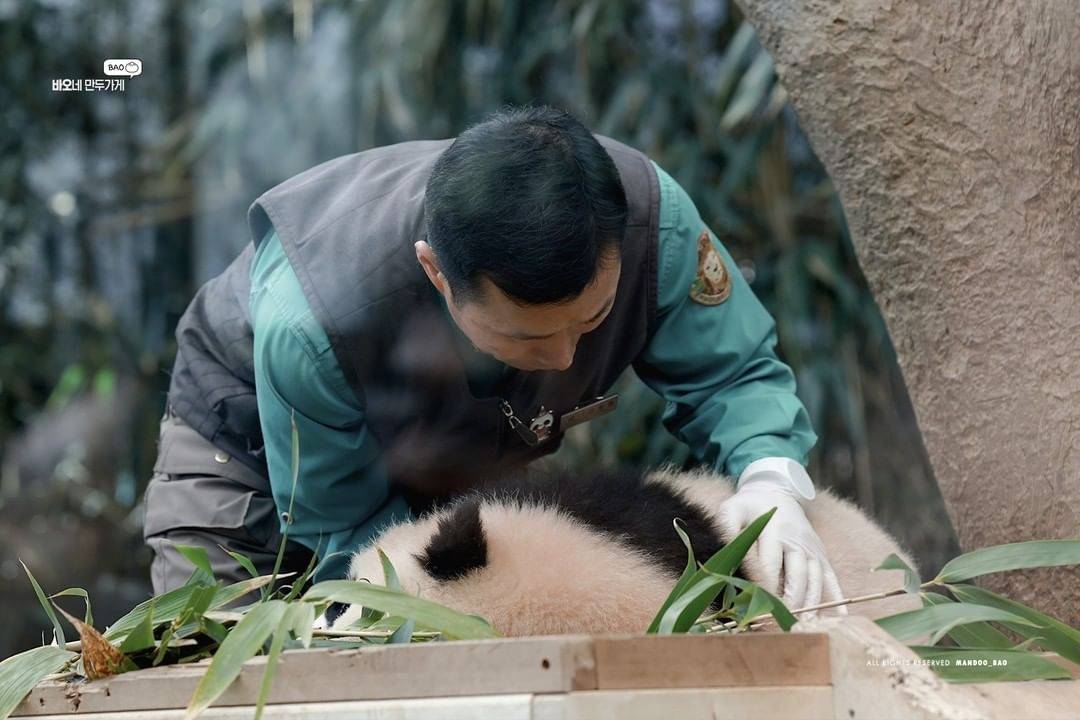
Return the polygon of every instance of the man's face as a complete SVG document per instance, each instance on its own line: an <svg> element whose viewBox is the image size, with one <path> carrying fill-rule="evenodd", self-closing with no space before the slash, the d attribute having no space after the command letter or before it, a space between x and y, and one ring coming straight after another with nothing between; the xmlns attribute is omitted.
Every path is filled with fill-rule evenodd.
<svg viewBox="0 0 1080 720"><path fill-rule="evenodd" d="M417 256L434 285L443 295L454 321L477 349L517 369L528 371L548 370L563 371L571 366L580 336L600 326L612 309L621 269L618 253L614 251L601 262L596 278L574 299L563 303L538 305L521 305L513 300L486 278L481 279L481 291L477 298L460 305L455 303L448 284L435 263L434 256L426 242L417 243Z"/></svg>

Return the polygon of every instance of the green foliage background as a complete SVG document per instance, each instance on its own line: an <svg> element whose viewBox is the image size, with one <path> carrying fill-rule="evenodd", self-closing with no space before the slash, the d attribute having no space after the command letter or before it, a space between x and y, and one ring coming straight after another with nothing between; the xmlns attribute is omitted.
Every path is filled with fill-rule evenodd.
<svg viewBox="0 0 1080 720"><path fill-rule="evenodd" d="M0 594L10 614L0 630L0 657L39 642L39 609L15 559L25 559L49 592L76 584L90 589L99 622L109 622L147 594L148 553L141 545L139 500L153 465L158 421L174 352L172 329L198 285L221 270L247 241L243 212L256 194L295 173L342 153L409 139L451 136L505 103L547 102L573 111L594 129L645 150L686 188L778 322L781 353L797 372L799 389L821 438L810 465L813 478L870 508L918 557L927 578L958 550L927 462L883 321L860 274L835 192L798 126L771 63L734 5L724 0L535 0L250 0L222 3L203 0L0 1L0 382ZM561 452L568 463L686 461L685 452L658 426L659 402L631 377L622 381L622 413L572 437ZM103 59L142 58L145 70L120 93L52 92L51 79L101 77Z"/></svg>

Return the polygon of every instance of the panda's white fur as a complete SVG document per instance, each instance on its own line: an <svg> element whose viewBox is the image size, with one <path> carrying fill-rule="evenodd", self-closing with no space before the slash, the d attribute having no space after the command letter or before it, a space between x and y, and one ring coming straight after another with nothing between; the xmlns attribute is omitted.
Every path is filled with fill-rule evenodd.
<svg viewBox="0 0 1080 720"><path fill-rule="evenodd" d="M389 556L405 591L458 610L487 618L502 635L513 636L577 633L643 633L678 578L678 573L618 538L574 516L572 508L496 495L486 497L477 505L486 553L482 565L455 579L440 580L428 573L422 563L440 527L455 509L453 504L414 520L391 527L352 558L349 577L383 584L385 580L376 545ZM899 573L870 571L892 552L914 567L913 561L888 534L852 504L820 489L815 499L805 504L806 515L822 540L846 597L854 597L893 589L903 585ZM731 481L720 475L703 471L685 472L663 469L645 475L642 485L658 484L699 510L723 543L733 538L721 514L722 503L733 494ZM876 617L919 607L910 595L851 605L850 613ZM332 624L344 628L359 618L360 607L350 607ZM750 554L742 565L743 576L759 582L762 577ZM651 513L645 499L630 512ZM658 522L671 529L671 518L657 518Z"/></svg>

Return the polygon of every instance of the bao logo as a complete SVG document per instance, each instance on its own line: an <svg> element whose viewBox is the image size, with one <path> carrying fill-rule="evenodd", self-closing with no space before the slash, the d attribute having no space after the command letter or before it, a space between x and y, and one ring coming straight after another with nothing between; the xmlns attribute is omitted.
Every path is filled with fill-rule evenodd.
<svg viewBox="0 0 1080 720"><path fill-rule="evenodd" d="M142 61L138 59L108 59L104 61L104 75L109 76L133 77L142 74Z"/></svg>

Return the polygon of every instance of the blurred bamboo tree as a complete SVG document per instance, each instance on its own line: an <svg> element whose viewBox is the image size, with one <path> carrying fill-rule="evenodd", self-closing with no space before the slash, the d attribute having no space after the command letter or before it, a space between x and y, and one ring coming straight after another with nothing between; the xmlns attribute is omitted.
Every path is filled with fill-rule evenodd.
<svg viewBox="0 0 1080 720"><path fill-rule="evenodd" d="M923 450L883 322L858 269L837 196L799 129L769 57L729 0L363 0L246 0L240 3L173 0L0 0L0 278L0 443L4 448L0 501L0 579L19 578L16 556L27 558L48 588L79 583L91 591L100 618L129 606L146 589L137 500L151 471L159 415L173 353L172 328L198 284L219 271L247 241L243 212L259 191L335 155L403 140L451 136L502 104L544 102L569 109L595 129L646 151L686 188L779 324L780 351L797 372L799 389L821 438L810 464L813 477L870 507L919 556L929 574L957 549ZM571 463L687 461L685 450L657 426L661 404L632 377L621 382L623 412L569 438L561 457ZM52 92L51 79L101 77L101 62L110 57L141 57L145 70L120 93ZM0 634L0 656L37 640L13 634L20 623L8 623ZM7 604L37 612L32 596L13 596Z"/></svg>

